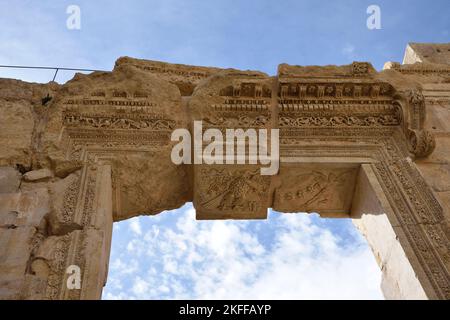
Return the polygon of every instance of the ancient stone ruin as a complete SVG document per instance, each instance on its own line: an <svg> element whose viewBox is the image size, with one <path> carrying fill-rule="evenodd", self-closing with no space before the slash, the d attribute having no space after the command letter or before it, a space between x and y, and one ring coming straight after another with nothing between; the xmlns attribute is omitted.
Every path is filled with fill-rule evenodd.
<svg viewBox="0 0 450 320"><path fill-rule="evenodd" d="M283 213L317 212L323 217L350 217L368 240L383 273L382 288L386 299L450 299L450 44L410 44L407 48L403 64L388 62L382 72L376 72L370 63L358 62L343 66L296 66L281 64L275 77L261 72L179 65L124 57L117 60L113 71L78 74L65 85L28 83L10 79L0 79L0 299L99 299L106 283L113 222L141 215L152 215L193 202L199 219L266 219L268 207ZM276 175L260 175L260 164L217 165L213 164L174 164L170 157L173 145L171 134L176 127L192 130L194 120L202 120L205 128L279 128L280 166ZM81 269L81 289L68 288L68 268L74 265Z"/></svg>

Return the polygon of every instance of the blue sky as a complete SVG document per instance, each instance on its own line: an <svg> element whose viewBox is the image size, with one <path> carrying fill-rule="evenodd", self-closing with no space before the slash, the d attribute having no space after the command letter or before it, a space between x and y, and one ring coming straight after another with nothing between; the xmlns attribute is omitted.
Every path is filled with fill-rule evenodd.
<svg viewBox="0 0 450 320"><path fill-rule="evenodd" d="M139 217L115 224L108 280L103 299L383 299L380 289L381 275L372 253L364 240L348 219L322 219L315 214L282 214L271 212L268 220L246 221L195 221L195 212L190 203L181 208L152 217Z"/></svg>
<svg viewBox="0 0 450 320"><path fill-rule="evenodd" d="M0 0L0 64L47 65L111 70L118 56L127 55L142 58L189 64L260 70L275 75L277 66L281 62L303 65L347 64L354 60L369 61L379 70L385 62L391 60L401 61L407 42L448 42L450 38L449 0L411 1L407 0L387 1L370 0L312 1L218 0L110 1L12 1ZM0 70L0 75L45 82L52 79L52 71L34 71L16 72ZM66 25L66 7L72 3L81 7L81 30L67 30ZM367 15L366 10L370 4L377 4L381 10L381 30L369 30L366 26ZM73 76L69 72L58 77L58 81L63 82Z"/></svg>
<svg viewBox="0 0 450 320"><path fill-rule="evenodd" d="M379 71L386 61L402 61L404 50L408 42L450 42L449 1L380 1L376 0L306 1L225 0L103 1L0 1L0 64L54 66L111 70L117 57L126 56L187 64L260 70L273 75L279 63L306 65L349 64L353 61L370 61ZM321 219L314 215L280 215L272 212L268 221L233 221L195 222L191 205L153 217L142 217L115 224L109 279L103 298L341 298L380 298L380 272L367 245L348 220L333 220ZM54 71L0 69L0 77L9 77L38 82L49 82ZM73 4L81 8L81 30L66 29L66 7ZM366 27L367 7L373 3L381 8L381 30L370 30ZM70 72L61 72L56 81L63 83L74 75Z"/></svg>

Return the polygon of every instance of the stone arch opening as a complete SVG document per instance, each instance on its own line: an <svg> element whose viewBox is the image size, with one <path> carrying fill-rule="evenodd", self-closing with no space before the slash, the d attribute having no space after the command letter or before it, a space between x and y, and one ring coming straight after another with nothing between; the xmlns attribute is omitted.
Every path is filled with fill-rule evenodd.
<svg viewBox="0 0 450 320"><path fill-rule="evenodd" d="M118 222L119 230L114 227L111 256L107 282L101 299L251 299L382 299L380 288L381 273L366 242L349 218L333 219L320 218L317 214L293 213L289 214L270 211L267 220L195 220L195 213L191 203L181 208L150 217L144 216Z"/></svg>
<svg viewBox="0 0 450 320"><path fill-rule="evenodd" d="M371 243L385 274L383 285L387 297L445 299L450 298L449 251L450 173L449 106L449 65L425 58L423 45L410 44L404 60L417 63L406 65L390 63L378 74L369 63L357 62L344 66L307 67L280 65L276 78L260 72L186 66L126 58L119 59L113 71L79 75L62 86L52 83L46 85L25 83L13 80L0 80L7 90L1 90L0 173L1 297L25 299L99 299L106 277L113 221L119 221L144 213L152 215L193 201L198 219L261 219L266 217L268 207L278 211L316 211L325 216L351 216ZM259 176L260 164L219 165L191 164L176 165L169 159L172 147L171 133L177 128L192 130L192 122L197 120L220 130L235 128L279 129L280 167L277 175ZM67 286L67 268L74 265L80 268L83 287L75 290ZM190 83L193 92L180 92L179 81ZM41 99L47 95L53 98L44 105Z"/></svg>

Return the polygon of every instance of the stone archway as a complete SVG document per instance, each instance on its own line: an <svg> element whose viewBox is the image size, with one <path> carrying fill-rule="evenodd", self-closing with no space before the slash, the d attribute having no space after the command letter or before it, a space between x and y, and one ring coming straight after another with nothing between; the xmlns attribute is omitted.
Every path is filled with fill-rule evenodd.
<svg viewBox="0 0 450 320"><path fill-rule="evenodd" d="M450 115L448 82L450 67L440 64L388 65L392 69L377 73L369 63L355 62L348 66L306 67L279 65L277 77L270 77L260 72L186 66L120 57L113 72L79 75L64 85L39 85L7 80L1 82L2 109L4 125L0 137L3 143L0 173L1 252L0 257L0 297L5 298L36 299L99 299L106 280L113 222L142 214L154 214L179 207L188 201L193 201L199 219L264 219L270 206L279 212L314 211L324 216L351 217L366 236L383 270L383 289L387 298L419 298L450 299L449 254L449 180L447 176L450 126L437 120L436 113ZM206 128L280 128L280 167L277 176L260 176L259 165L176 165L169 159L174 142L169 138L174 128L191 128L193 120L202 120ZM81 271L81 289L69 289L67 267L77 265ZM415 52L420 57L420 45Z"/></svg>

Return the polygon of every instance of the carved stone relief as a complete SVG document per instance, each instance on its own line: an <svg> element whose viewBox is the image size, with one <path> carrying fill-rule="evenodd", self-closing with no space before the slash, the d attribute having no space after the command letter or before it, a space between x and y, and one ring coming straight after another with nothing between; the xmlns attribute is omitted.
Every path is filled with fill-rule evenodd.
<svg viewBox="0 0 450 320"><path fill-rule="evenodd" d="M22 266L24 276L18 276L9 265L3 268L6 297L60 299L99 298L106 277L112 222L142 214L151 215L182 206L186 201L193 201L199 219L265 219L269 208L283 212L317 212L324 217L349 217L355 196L356 184L362 165L372 172L385 200L386 215L425 293L429 298L450 299L449 205L446 190L436 190L429 179L429 165L448 165L444 155L438 164L432 162L433 152L448 134L441 129L438 140L429 124L430 94L423 94L422 81L446 81L447 74L443 65L423 73L416 79L414 70L431 66L397 66L378 74L369 63L358 62L345 66L306 67L280 64L276 78L259 72L177 65L120 57L113 71L77 76L64 85L35 85L2 80L1 85L12 87L13 91L0 91L2 122L6 126L0 133L0 141L9 148L0 150L0 165L9 167L1 177L8 188L1 185L0 202L4 207L5 225L20 225L18 218L10 214L25 195L46 194L47 205L42 205L38 220L25 225L27 241ZM279 129L280 145L280 170L274 175L260 175L261 164L173 164L170 155L175 142L170 139L174 129L184 128L193 133L193 121L202 121L203 129L216 128L222 133L229 129ZM82 270L83 290L67 290L66 267L77 264ZM45 168L49 175L29 174L35 181L21 177L25 172ZM5 238L8 245L15 234L25 235L25 231L8 228ZM28 118L20 132L13 133L20 120ZM16 101L9 96L16 91ZM17 105L17 114L10 111Z"/></svg>
<svg viewBox="0 0 450 320"><path fill-rule="evenodd" d="M280 187L275 190L275 193L273 206L274 210L281 212L298 212L300 207L304 212L319 211L322 217L335 216L342 217L348 215L352 199L352 190L354 190L358 169L355 165L347 167L337 166L319 168L315 165L301 164L303 165L285 165L280 168Z"/></svg>

